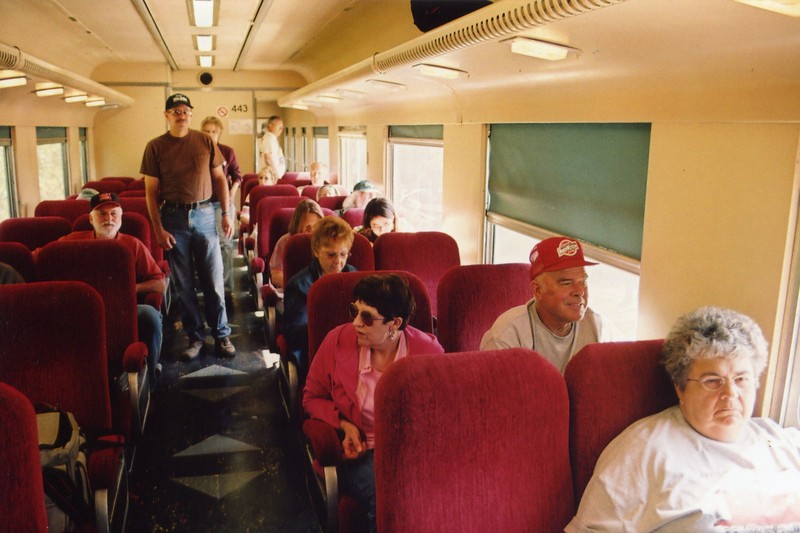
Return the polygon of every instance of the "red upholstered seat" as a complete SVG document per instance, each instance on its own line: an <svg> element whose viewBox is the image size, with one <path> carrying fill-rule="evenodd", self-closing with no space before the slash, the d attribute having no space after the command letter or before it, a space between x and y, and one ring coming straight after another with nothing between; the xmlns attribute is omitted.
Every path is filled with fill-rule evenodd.
<svg viewBox="0 0 800 533"><path fill-rule="evenodd" d="M66 219L70 226L80 215L90 212L90 203L86 200L81 200L71 199L69 200L50 200L40 201L36 206L34 213L34 217L58 216Z"/></svg>
<svg viewBox="0 0 800 533"><path fill-rule="evenodd" d="M460 257L457 242L450 236L441 232L421 232L411 233L394 232L381 235L374 243L375 264L378 270L405 270L414 273L424 281L431 297L431 303L434 316L438 316L437 293L437 288L439 281L450 268L460 265Z"/></svg>
<svg viewBox="0 0 800 533"><path fill-rule="evenodd" d="M362 225L363 219L364 208L350 208L343 212L340 216L352 227L350 228L355 228Z"/></svg>
<svg viewBox="0 0 800 533"><path fill-rule="evenodd" d="M32 251L50 242L54 241L70 232L70 223L58 216L37 217L9 218L0 222L0 242L16 242L24 244ZM88 202L83 202L86 208L88 209Z"/></svg>
<svg viewBox="0 0 800 533"><path fill-rule="evenodd" d="M131 197L146 198L146 191L143 189L140 190L125 190L120 192L119 195L120 198L127 197Z"/></svg>
<svg viewBox="0 0 800 533"><path fill-rule="evenodd" d="M8 384L0 383L0 462L3 466L3 472L0 476L0 512L4 530L20 533L38 533L46 531L48 527L38 445L38 430L35 412L31 403L22 393Z"/></svg>
<svg viewBox="0 0 800 533"><path fill-rule="evenodd" d="M402 359L391 366L379 381L375 395L376 422L375 472L376 476L378 530L384 532L428 531L460 533L466 531L515 533L562 531L574 513L568 442L569 408L565 382L556 368L537 353L525 348L498 351L472 352Z"/></svg>
<svg viewBox="0 0 800 533"><path fill-rule="evenodd" d="M32 252L28 247L21 243L15 242L0 242L0 262L6 263L12 267L23 277L26 282L31 282L35 280L35 270Z"/></svg>
<svg viewBox="0 0 800 533"><path fill-rule="evenodd" d="M82 189L90 188L96 190L100 193L111 192L118 193L127 189L127 184L123 181L119 181L115 179L104 179L97 181L88 181L84 186L83 184Z"/></svg>
<svg viewBox="0 0 800 533"><path fill-rule="evenodd" d="M530 265L522 263L514 264L492 264L457 266L447 271L439 282L437 289L438 312L437 319L437 337L447 353L479 350L482 336L491 327L498 316L510 308L527 302L532 296L530 281Z"/></svg>
<svg viewBox="0 0 800 533"><path fill-rule="evenodd" d="M587 345L568 362L564 375L570 396L570 450L573 472L575 499L577 505L592 474L596 461L609 442L632 423L642 418L661 411L677 403L677 397L670 379L660 363L663 339L630 342L600 343Z"/></svg>
<svg viewBox="0 0 800 533"><path fill-rule="evenodd" d="M114 407L114 421L117 428L127 436L136 435L143 430L149 402L149 385L146 362L147 346L138 340L137 323L137 299L135 291L135 269L133 252L117 240L81 240L77 241L62 241L51 243L40 250L36 263L36 273L39 280L61 280L82 281L92 286L102 297L106 311L106 337L108 360L108 376L114 383L121 377L128 383L128 390L112 391L112 403Z"/></svg>
<svg viewBox="0 0 800 533"><path fill-rule="evenodd" d="M141 179L137 180L136 178L129 176L106 176L100 179L102 180L114 180L119 181L124 183L128 186L135 181L144 181Z"/></svg>
<svg viewBox="0 0 800 533"><path fill-rule="evenodd" d="M106 314L101 295L86 283L60 281L0 286L0 347L0 380L14 386L34 403L45 403L72 412L81 428L95 433L109 433L113 429L106 350ZM95 492L95 506L99 513L98 524L123 520L127 512L127 492L124 478L126 470L120 447L92 451L89 464L90 481ZM23 501L12 500L4 490L2 500L11 500L14 505L26 505ZM2 528L8 527L7 515L3 513ZM115 513L111 518L102 513L103 508ZM2 478L10 465L4 461ZM14 441L2 440L4 448ZM6 411L0 407L0 419ZM114 491L120 485L124 490Z"/></svg>
<svg viewBox="0 0 800 533"><path fill-rule="evenodd" d="M326 482L326 502L328 510L337 509L336 514L329 514L327 531L333 531L338 519L338 530L342 532L360 530L366 523L365 512L350 495L338 493L336 472L335 467L343 461L341 443L333 427L318 420L308 419L303 422L303 429L314 455L314 469ZM308 317L309 365L326 335L337 326L351 321L348 304L352 301L353 289L360 279L370 274L385 274L389 272L361 271L324 276L311 285L307 301ZM432 333L432 321L429 297L423 282L414 274L397 271L392 272L404 278L408 283L416 304L415 310L409 320L410 325L424 332ZM291 373L291 366L285 367Z"/></svg>
<svg viewBox="0 0 800 533"><path fill-rule="evenodd" d="M347 196L345 195L339 195L337 196L329 196L320 198L318 202L321 207L330 209L335 211L342 209L343 203ZM363 218L363 211L362 216Z"/></svg>

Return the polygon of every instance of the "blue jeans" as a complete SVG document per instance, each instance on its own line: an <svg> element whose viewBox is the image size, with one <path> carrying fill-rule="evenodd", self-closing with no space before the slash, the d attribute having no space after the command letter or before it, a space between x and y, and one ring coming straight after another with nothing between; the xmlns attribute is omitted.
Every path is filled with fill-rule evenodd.
<svg viewBox="0 0 800 533"><path fill-rule="evenodd" d="M183 328L190 341L204 340L206 335L205 326L196 293L194 273L196 269L204 297L206 320L215 339L221 339L230 335L231 330L227 322L224 295L223 270L213 204L209 203L194 209L187 209L162 206L161 211L162 224L166 231L172 234L176 242L172 249L167 252L168 259L181 306L181 316Z"/></svg>
<svg viewBox="0 0 800 533"><path fill-rule="evenodd" d="M374 450L369 450L357 459L345 461L337 467L337 474L340 493L344 492L353 497L367 512L370 533L377 533L376 516L376 492L374 468Z"/></svg>
<svg viewBox="0 0 800 533"><path fill-rule="evenodd" d="M138 338L147 345L148 351L148 366L150 374L153 375L159 360L162 343L163 334L162 325L162 317L160 312L152 306L145 304L138 304L137 309Z"/></svg>
<svg viewBox="0 0 800 533"><path fill-rule="evenodd" d="M215 214L215 223L219 237L222 261L224 286L228 292L234 290L234 280L232 275L233 253L233 238L229 239L224 236L221 227L221 216L222 210L220 202L214 202ZM235 212L232 200L227 211L229 215L229 220L233 223L233 215Z"/></svg>

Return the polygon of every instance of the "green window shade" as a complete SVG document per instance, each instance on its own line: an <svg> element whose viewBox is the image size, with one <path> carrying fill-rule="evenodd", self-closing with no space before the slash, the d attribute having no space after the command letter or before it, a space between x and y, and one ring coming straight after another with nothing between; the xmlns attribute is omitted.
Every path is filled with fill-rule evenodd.
<svg viewBox="0 0 800 533"><path fill-rule="evenodd" d="M651 124L496 124L491 126L489 176L490 212L506 216L560 234L572 236L637 260L641 258L642 238Z"/></svg>
<svg viewBox="0 0 800 533"><path fill-rule="evenodd" d="M66 127L36 127L37 140L57 140L66 141L67 133Z"/></svg>
<svg viewBox="0 0 800 533"><path fill-rule="evenodd" d="M430 139L443 140L443 125L401 125L399 126L389 126L389 138Z"/></svg>
<svg viewBox="0 0 800 533"><path fill-rule="evenodd" d="M11 128L8 126L0 126L0 140L9 141L11 140Z"/></svg>
<svg viewBox="0 0 800 533"><path fill-rule="evenodd" d="M328 127L313 127L313 136L316 137L327 137L328 135Z"/></svg>

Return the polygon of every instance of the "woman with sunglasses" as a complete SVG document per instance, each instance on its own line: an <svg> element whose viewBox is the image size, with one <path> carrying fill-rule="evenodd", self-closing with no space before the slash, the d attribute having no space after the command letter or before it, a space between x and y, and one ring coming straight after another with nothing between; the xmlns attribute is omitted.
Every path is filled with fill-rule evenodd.
<svg viewBox="0 0 800 533"><path fill-rule="evenodd" d="M308 334L307 299L308 292L312 284L324 275L356 271L355 267L347 263L354 238L352 231L347 223L339 217L332 216L323 218L316 223L311 234L311 245L313 256L311 263L292 277L286 284L284 298L283 332L286 340L288 353L294 357L297 362L299 371L303 376L307 370Z"/></svg>
<svg viewBox="0 0 800 533"><path fill-rule="evenodd" d="M663 363L677 393L679 404L632 424L608 445L599 458L581 501L576 516L566 528L567 532L602 531L797 531L800 527L800 433L794 428L784 428L767 418L751 418L761 375L767 363L767 342L753 319L731 310L705 307L679 318L666 340L663 349Z"/></svg>
<svg viewBox="0 0 800 533"><path fill-rule="evenodd" d="M409 326L408 321L415 308L413 296L405 280L394 274L365 276L354 288L350 311L353 321L334 329L327 335L316 354L308 374L304 391L303 406L310 417L326 422L343 433L342 446L345 460L337 469L340 488L355 498L368 512L371 531L376 531L375 512L374 449L374 422L379 413L374 411L374 391L380 378L392 364L402 357L443 353L443 349L434 336Z"/></svg>

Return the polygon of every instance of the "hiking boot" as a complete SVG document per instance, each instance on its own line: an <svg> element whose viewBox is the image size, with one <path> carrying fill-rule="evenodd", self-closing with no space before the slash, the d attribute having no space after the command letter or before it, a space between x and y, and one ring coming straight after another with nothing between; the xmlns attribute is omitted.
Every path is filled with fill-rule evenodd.
<svg viewBox="0 0 800 533"><path fill-rule="evenodd" d="M218 357L227 358L233 358L236 354L236 350L229 337L225 337L216 341L216 353Z"/></svg>
<svg viewBox="0 0 800 533"><path fill-rule="evenodd" d="M204 345L204 341L200 340L190 340L188 346L182 353L182 359L186 361L190 361L196 359Z"/></svg>

